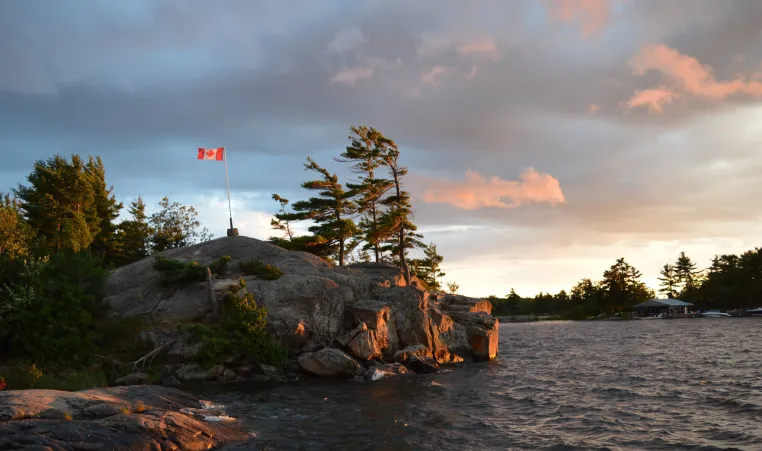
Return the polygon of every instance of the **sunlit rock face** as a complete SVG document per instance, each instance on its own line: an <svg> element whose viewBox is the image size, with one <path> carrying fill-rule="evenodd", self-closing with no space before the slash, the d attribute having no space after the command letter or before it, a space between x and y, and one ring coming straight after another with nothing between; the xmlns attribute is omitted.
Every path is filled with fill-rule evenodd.
<svg viewBox="0 0 762 451"><path fill-rule="evenodd" d="M342 366L346 361L337 364L338 354L323 352L323 348L335 348L362 368L372 361L392 361L398 352L414 346L417 357L431 357L438 363L467 362L494 359L498 352L498 323L491 315L491 305L488 301L457 295L425 292L415 277L407 287L401 268L383 263L364 263L345 266L333 266L312 254L289 251L257 239L236 236L222 238L192 246L163 252L164 257L208 264L226 255L231 257L227 272L213 280L212 288L219 299L228 291L239 289L239 281L242 276L248 291L254 294L257 303L268 308L268 330L288 349L291 359L299 358L301 369L309 374L348 377L350 364L343 370L320 370L321 365L327 367ZM139 316L156 325L155 331L144 335L159 336L179 323L205 320L211 314L206 281L170 288L161 285L158 272L153 268L154 259L150 257L114 270L108 281L106 301L116 314L126 317ZM277 280L265 280L255 276L244 276L239 269L239 263L253 260L275 266L284 273ZM172 356L177 363L188 349L173 346Z"/></svg>

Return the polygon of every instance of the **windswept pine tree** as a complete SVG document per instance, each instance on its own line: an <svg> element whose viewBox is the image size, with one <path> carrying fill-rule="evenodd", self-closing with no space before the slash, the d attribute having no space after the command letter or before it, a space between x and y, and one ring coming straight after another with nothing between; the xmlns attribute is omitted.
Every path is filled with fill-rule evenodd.
<svg viewBox="0 0 762 451"><path fill-rule="evenodd" d="M335 174L330 173L308 157L305 166L306 170L317 172L323 178L305 182L301 185L305 189L318 192L318 197L311 197L307 200L295 202L293 208L297 215L291 218L314 221L314 225L309 227L309 231L314 234L320 245L336 246L337 261L340 266L344 265L348 240L357 233L357 228L351 217L357 208L351 199L352 193L346 191Z"/></svg>
<svg viewBox="0 0 762 451"><path fill-rule="evenodd" d="M396 144L392 140L387 140L381 160L391 176L392 188L389 196L383 199L381 203L386 207L381 219L378 236L384 237L385 244L384 249L390 251L396 258L403 269L406 283L410 284L410 272L407 260L407 250L417 247L422 245L420 234L416 233L417 227L411 222L412 212L411 199L409 193L403 189L402 179L407 173L407 168L399 164L399 157L400 153Z"/></svg>
<svg viewBox="0 0 762 451"><path fill-rule="evenodd" d="M667 263L662 268L660 272L661 277L657 279L660 281L660 292L671 298L677 298L678 294L677 290L679 283L675 269L673 265Z"/></svg>
<svg viewBox="0 0 762 451"><path fill-rule="evenodd" d="M351 143L337 161L352 163L351 171L359 175L359 181L352 183L347 183L347 187L352 193L360 215L359 228L364 242L363 251L372 250L376 262L381 261L382 243L386 237L381 230L381 219L382 215L381 200L386 193L393 187L393 181L378 176L379 169L383 163L382 156L387 153L390 147L397 147L391 140L375 129L364 126L356 127L352 126L349 138Z"/></svg>
<svg viewBox="0 0 762 451"><path fill-rule="evenodd" d="M271 228L282 233L282 239L288 239L288 241L293 241L294 236L291 226L291 222L300 218L293 213L289 213L285 210L289 203L289 200L284 198L277 194L273 193L271 198L280 204L280 211L271 220Z"/></svg>

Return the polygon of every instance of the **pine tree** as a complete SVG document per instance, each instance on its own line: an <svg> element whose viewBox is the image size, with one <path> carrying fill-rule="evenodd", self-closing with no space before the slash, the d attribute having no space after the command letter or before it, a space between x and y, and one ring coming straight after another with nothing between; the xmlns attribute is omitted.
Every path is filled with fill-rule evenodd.
<svg viewBox="0 0 762 451"><path fill-rule="evenodd" d="M416 276L426 289L436 291L441 291L442 287L438 279L447 275L441 271L440 266L443 261L443 257L439 255L435 244L431 243L423 246L424 259L415 259L411 261L412 273Z"/></svg>
<svg viewBox="0 0 762 451"><path fill-rule="evenodd" d="M280 204L280 210L271 221L271 228L282 233L282 238L293 242L293 232L291 228L291 222L294 220L298 220L298 216L287 212L285 208L289 205L289 200L284 198L277 194L273 193L271 198Z"/></svg>
<svg viewBox="0 0 762 451"><path fill-rule="evenodd" d="M146 206L141 196L129 204L129 211L131 218L122 222L119 227L122 233L123 248L122 253L121 264L127 264L141 259L149 255L149 241L152 235L152 230L148 222L148 218L145 211Z"/></svg>
<svg viewBox="0 0 762 451"><path fill-rule="evenodd" d="M411 222L412 210L409 193L402 189L402 179L407 173L407 168L399 165L399 150L393 141L389 140L381 157L383 163L389 171L393 184L393 188L389 196L382 200L382 204L388 208L383 214L377 236L384 237L386 244L384 249L392 252L403 268L406 284L410 284L410 272L406 256L407 250L422 245L421 240L422 236L416 233L417 227Z"/></svg>
<svg viewBox="0 0 762 451"><path fill-rule="evenodd" d="M352 126L350 130L350 137L351 143L337 160L341 162L353 163L350 170L360 175L357 183L347 183L347 188L352 192L361 217L358 225L365 243L363 250L372 250L377 263L381 260L381 243L386 238L380 231L382 213L380 203L382 198L393 186L393 182L388 179L378 177L377 171L383 163L382 157L394 143L374 128L364 126L356 127Z"/></svg>
<svg viewBox="0 0 762 451"><path fill-rule="evenodd" d="M684 252L681 252L675 263L674 268L676 278L680 288L679 298L684 299L689 298L698 287L697 278L701 272L696 270L697 266Z"/></svg>
<svg viewBox="0 0 762 451"><path fill-rule="evenodd" d="M113 263L121 253L122 242L117 232L118 228L114 221L119 217L123 204L117 201L113 194L113 186L108 187L105 180L105 169L100 156L94 159L90 157L85 169L91 181L93 189L93 209L98 222L98 229L93 236L90 248L94 255L101 257L108 263Z"/></svg>
<svg viewBox="0 0 762 451"><path fill-rule="evenodd" d="M30 247L34 234L24 219L20 204L17 199L13 198L8 194L0 193L0 264L4 259L13 260L22 259L28 256L30 252Z"/></svg>
<svg viewBox="0 0 762 451"><path fill-rule="evenodd" d="M653 297L653 293L644 283L639 280L642 275L641 272L626 262L624 258L619 258L609 269L604 272L603 279L601 285L604 294L602 307L606 310L611 311L626 309L638 303Z"/></svg>
<svg viewBox="0 0 762 451"><path fill-rule="evenodd" d="M317 191L319 197L312 197L305 201L298 201L293 204L293 208L296 213L295 218L314 221L314 225L309 227L309 231L316 236L325 240L324 244L336 247L337 261L340 266L344 266L347 241L357 233L356 224L348 217L355 212L356 206L351 200L351 193L345 191L337 176L320 167L315 161L308 157L305 166L305 170L316 171L323 178L302 183L303 188L312 191Z"/></svg>
<svg viewBox="0 0 762 451"><path fill-rule="evenodd" d="M661 277L658 279L661 283L660 284L660 292L666 295L670 298L675 298L679 295L677 293L678 281L674 266L669 264L665 264L662 268L660 272Z"/></svg>
<svg viewBox="0 0 762 451"><path fill-rule="evenodd" d="M41 241L42 246L51 251L58 251L88 248L101 230L101 219L95 206L94 177L80 157L73 154L70 162L59 154L46 161L40 160L35 162L33 171L27 178L29 186L19 185L15 191L28 224L35 230Z"/></svg>

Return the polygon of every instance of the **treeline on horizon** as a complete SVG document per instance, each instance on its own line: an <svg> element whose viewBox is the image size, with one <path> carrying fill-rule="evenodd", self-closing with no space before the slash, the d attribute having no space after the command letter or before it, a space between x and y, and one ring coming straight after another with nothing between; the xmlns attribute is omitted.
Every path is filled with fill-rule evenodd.
<svg viewBox="0 0 762 451"><path fill-rule="evenodd" d="M682 251L673 263L665 263L660 272L659 293L667 297L693 303L695 308L727 310L753 308L762 305L760 298L762 291L762 249L756 248L738 255L730 254L715 255L707 269L699 270L696 263ZM533 297L522 297L511 289L508 295L502 298L493 295L488 297L493 305L493 314L497 316L520 315L549 315L577 319L583 319L602 314L613 314L630 312L633 305L655 298L655 293L640 280L642 273L620 257L611 267L604 272L600 280L582 279L568 292L564 289L555 294L541 292Z"/></svg>

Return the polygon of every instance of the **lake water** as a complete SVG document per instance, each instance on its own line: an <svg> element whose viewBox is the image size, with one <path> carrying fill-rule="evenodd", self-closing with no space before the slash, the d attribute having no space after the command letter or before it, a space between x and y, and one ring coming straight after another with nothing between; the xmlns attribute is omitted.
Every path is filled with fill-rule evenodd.
<svg viewBox="0 0 762 451"><path fill-rule="evenodd" d="M242 420L247 429L257 435L248 445L236 445L226 449L297 450L490 450L494 449L601 450L762 450L762 318L729 318L607 322L544 322L501 325L500 332L500 356L497 362L468 365L434 375L365 382L313 381L277 386L206 388L202 394L226 406L227 413Z"/></svg>

